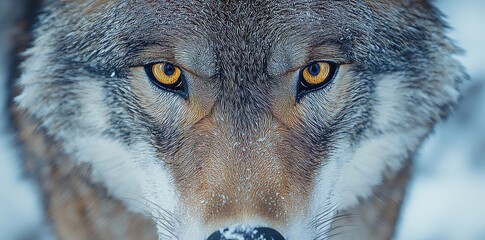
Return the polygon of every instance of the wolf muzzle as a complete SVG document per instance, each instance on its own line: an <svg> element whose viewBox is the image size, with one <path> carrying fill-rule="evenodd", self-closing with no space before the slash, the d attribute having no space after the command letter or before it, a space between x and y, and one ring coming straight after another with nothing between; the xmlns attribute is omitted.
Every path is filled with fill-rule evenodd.
<svg viewBox="0 0 485 240"><path fill-rule="evenodd" d="M262 227L258 228L249 228L241 226L231 228L226 228L215 232L209 236L207 240L253 240L265 239L268 240L285 240L283 236L277 231L273 229L269 228Z"/></svg>

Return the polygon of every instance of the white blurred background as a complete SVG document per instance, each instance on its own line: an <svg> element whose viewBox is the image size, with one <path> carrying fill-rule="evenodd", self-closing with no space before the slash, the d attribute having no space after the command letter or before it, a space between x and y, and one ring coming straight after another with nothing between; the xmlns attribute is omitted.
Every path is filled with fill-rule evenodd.
<svg viewBox="0 0 485 240"><path fill-rule="evenodd" d="M414 239L422 239L485 240L485 45L485 0L440 0L435 2L448 18L449 23L452 28L448 34L466 52L458 57L467 69L471 79L464 87L464 99L457 112L437 128L435 134L431 136L421 150L416 159L416 170L404 208L397 239L401 240Z"/></svg>
<svg viewBox="0 0 485 240"><path fill-rule="evenodd" d="M466 51L462 56L458 56L469 72L471 79L464 87L464 100L458 111L445 122L439 125L435 133L428 140L416 158L416 171L411 183L396 236L398 240L416 239L485 240L485 46L485 0L439 0L435 3L447 15L451 28L449 35ZM6 72L8 65L4 64L8 55L5 51L11 43L5 42L5 38L0 37L0 240L33 239L52 239L48 229L44 223L40 201L32 182L23 175L13 147L14 143L6 124L3 120L6 113ZM7 6L13 0L0 0L0 14L12 14L12 9ZM0 34L13 34L5 29L9 22L0 22Z"/></svg>
<svg viewBox="0 0 485 240"><path fill-rule="evenodd" d="M6 120L7 90L7 74L9 70L11 62L8 58L11 54L9 51L14 44L7 41L9 37L18 35L11 27L15 19L6 18L5 16L19 16L21 7L11 7L23 3L23 1L5 0L0 0L0 240L13 240L50 239L46 225L43 220L40 200L35 187L30 179L24 178L21 168L21 164L14 149L14 139L9 130Z"/></svg>

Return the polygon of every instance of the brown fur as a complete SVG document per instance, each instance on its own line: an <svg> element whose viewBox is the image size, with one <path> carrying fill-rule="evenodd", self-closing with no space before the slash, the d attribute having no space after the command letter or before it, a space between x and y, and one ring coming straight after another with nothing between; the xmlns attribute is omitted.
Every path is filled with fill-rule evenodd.
<svg viewBox="0 0 485 240"><path fill-rule="evenodd" d="M103 187L89 181L86 177L91 171L88 165L77 166L64 154L59 145L52 144L46 145L46 136L41 129L35 129L36 124L24 115L14 111L14 117L20 130L18 137L25 145L24 155L26 168L32 173L41 167L42 171L37 177L41 185L41 189L45 196L44 203L58 239L82 240L87 239L159 239L154 230L153 221L143 216L127 212L124 206L110 196Z"/></svg>
<svg viewBox="0 0 485 240"><path fill-rule="evenodd" d="M339 240L364 239L392 239L395 233L395 226L399 218L401 207L406 191L410 177L411 171L410 163L407 163L400 172L396 173L386 172L384 184L375 187L373 196L367 199L361 198L358 205L350 209L339 212L332 223L329 234L331 239Z"/></svg>

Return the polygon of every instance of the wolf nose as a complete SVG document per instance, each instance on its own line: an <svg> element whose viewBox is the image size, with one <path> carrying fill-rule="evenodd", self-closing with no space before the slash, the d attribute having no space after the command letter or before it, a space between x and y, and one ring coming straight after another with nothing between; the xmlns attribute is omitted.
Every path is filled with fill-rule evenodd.
<svg viewBox="0 0 485 240"><path fill-rule="evenodd" d="M207 240L243 240L241 239L248 240L285 240L283 236L277 231L273 229L264 227L256 228L249 228L241 226L231 228L226 228L215 232L209 236Z"/></svg>

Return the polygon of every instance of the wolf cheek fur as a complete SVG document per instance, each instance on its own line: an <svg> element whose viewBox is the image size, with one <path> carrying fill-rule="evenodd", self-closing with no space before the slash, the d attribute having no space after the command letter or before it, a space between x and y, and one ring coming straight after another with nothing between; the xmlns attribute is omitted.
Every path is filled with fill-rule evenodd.
<svg viewBox="0 0 485 240"><path fill-rule="evenodd" d="M15 99L20 109L14 113L27 162L34 165L44 197L47 211L59 238L140 239L158 237L162 239L204 239L217 230L232 226L271 227L288 239L354 238L385 239L391 238L410 171L411 158L437 121L446 116L459 97L459 85L465 77L461 66L452 57L458 51L445 35L445 26L438 11L426 1L292 1L210 2L206 1L174 2L90 1L51 1L45 4L34 32L35 39L22 66L23 73L17 84L22 93ZM313 62L337 62L336 75L323 87L302 95L298 91L303 69ZM181 70L186 98L155 84L143 67L155 63L169 64Z"/></svg>

